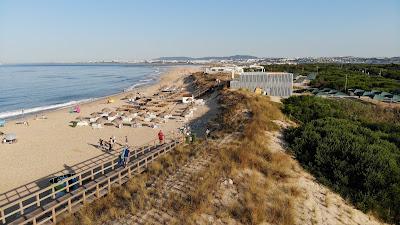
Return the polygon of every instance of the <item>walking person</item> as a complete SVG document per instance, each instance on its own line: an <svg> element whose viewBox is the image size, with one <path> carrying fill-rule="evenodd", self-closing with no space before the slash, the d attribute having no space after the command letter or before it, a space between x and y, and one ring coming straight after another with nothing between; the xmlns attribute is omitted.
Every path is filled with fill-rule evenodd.
<svg viewBox="0 0 400 225"><path fill-rule="evenodd" d="M99 142L99 146L102 150L103 148L103 141L100 137Z"/></svg>
<svg viewBox="0 0 400 225"><path fill-rule="evenodd" d="M126 147L124 150L123 154L125 155L123 155L124 159L123 161L124 163L124 167L126 167L128 165L130 153L129 149Z"/></svg>
<svg viewBox="0 0 400 225"><path fill-rule="evenodd" d="M161 129L158 134L158 137L160 144L163 144L164 140L164 135Z"/></svg>
<svg viewBox="0 0 400 225"><path fill-rule="evenodd" d="M113 149L113 147L110 141L108 148L108 149L110 153Z"/></svg>

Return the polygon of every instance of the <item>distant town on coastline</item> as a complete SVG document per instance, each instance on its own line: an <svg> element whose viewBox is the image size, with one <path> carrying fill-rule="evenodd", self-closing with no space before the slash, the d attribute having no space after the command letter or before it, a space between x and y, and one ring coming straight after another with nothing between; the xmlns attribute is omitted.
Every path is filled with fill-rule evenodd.
<svg viewBox="0 0 400 225"><path fill-rule="evenodd" d="M161 57L153 59L135 60L120 60L102 61L98 61L80 62L83 63L155 63L153 64L161 63L165 63L194 64L217 63L248 63L271 64L296 64L319 63L336 63L343 64L347 63L360 64L400 64L400 56L396 57L362 57L348 56L326 57L259 57L248 55L234 55L232 56L217 56L195 57L177 56L179 57Z"/></svg>

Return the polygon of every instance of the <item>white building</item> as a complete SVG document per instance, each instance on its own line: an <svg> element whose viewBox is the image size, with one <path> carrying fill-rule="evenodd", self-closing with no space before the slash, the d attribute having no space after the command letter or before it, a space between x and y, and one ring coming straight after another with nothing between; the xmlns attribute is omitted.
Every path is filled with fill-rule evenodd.
<svg viewBox="0 0 400 225"><path fill-rule="evenodd" d="M245 68L248 69L252 72L265 72L265 68L263 66L254 64L252 65L251 65Z"/></svg>
<svg viewBox="0 0 400 225"><path fill-rule="evenodd" d="M268 95L272 96L276 96L287 97L292 95L293 89L293 74L284 72L244 72L246 73L241 73L239 77L231 81L230 82L230 88L235 89L243 88L253 92L257 88L261 89Z"/></svg>
<svg viewBox="0 0 400 225"><path fill-rule="evenodd" d="M235 74L239 74L244 72L243 68L242 67L234 66L223 66L219 67L209 67L205 68L205 73L209 74L224 73L231 73L232 75L232 79L233 79Z"/></svg>

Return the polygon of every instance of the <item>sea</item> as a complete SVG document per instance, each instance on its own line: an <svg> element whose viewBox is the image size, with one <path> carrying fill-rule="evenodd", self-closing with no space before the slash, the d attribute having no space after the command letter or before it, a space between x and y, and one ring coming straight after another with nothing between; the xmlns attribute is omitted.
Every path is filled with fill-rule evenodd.
<svg viewBox="0 0 400 225"><path fill-rule="evenodd" d="M172 66L157 65L119 64L29 64L23 65L0 65L0 119L14 118L26 115L54 109L67 107L85 102L93 101L99 98L119 93L123 91L128 91L141 86L153 84L159 80L161 74Z"/></svg>

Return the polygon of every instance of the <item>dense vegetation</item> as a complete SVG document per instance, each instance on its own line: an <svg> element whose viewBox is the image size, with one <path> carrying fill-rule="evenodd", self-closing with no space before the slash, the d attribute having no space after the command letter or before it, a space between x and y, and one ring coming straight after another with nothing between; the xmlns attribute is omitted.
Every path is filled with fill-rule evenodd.
<svg viewBox="0 0 400 225"><path fill-rule="evenodd" d="M400 224L400 138L400 111L395 109L384 109L376 106L350 100L337 100L321 98L310 96L297 96L285 100L283 111L288 115L298 121L301 125L296 128L292 128L286 131L285 136L290 148L304 167L314 174L321 182L329 186L346 198L350 199L356 206L365 211L371 211L386 221Z"/></svg>
<svg viewBox="0 0 400 225"><path fill-rule="evenodd" d="M265 66L266 71L286 71L301 75L307 75L312 72L318 72L317 78L311 82L312 86L324 88L326 87L344 91L346 75L348 76L347 88L370 90L378 90L396 93L400 93L400 65L394 64L383 65L369 64L302 64L298 65L271 65Z"/></svg>

